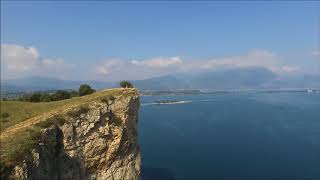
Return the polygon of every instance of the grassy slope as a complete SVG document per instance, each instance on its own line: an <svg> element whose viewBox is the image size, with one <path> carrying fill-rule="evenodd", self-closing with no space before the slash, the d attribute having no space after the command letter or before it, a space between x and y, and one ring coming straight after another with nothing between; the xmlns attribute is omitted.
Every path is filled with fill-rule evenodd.
<svg viewBox="0 0 320 180"><path fill-rule="evenodd" d="M0 135L1 145L0 156L3 158L5 154L9 153L14 149L17 144L22 144L26 142L27 134L26 129L33 127L34 124L50 117L53 115L58 114L62 112L67 112L71 109L81 106L89 102L101 100L101 99L119 96L127 96L132 95L136 93L136 89L124 89L121 88L117 89L112 89L100 91L90 95L59 101L51 102L32 103L28 102L8 101L1 101L1 113L8 112L10 115L7 122L1 124L1 137Z"/></svg>
<svg viewBox="0 0 320 180"><path fill-rule="evenodd" d="M70 99L58 101L46 102L34 103L30 102L10 101L1 101L1 114L5 113L9 113L10 116L7 118L1 118L0 125L0 130L3 131L7 128L28 119L48 112L57 110L65 108L72 105L77 104L85 103L104 96L112 95L116 96L117 95L122 94L122 91L127 91L122 89L111 89L97 92L93 94L81 97L77 97Z"/></svg>
<svg viewBox="0 0 320 180"><path fill-rule="evenodd" d="M69 103L70 101L65 102L55 101L56 102L40 103L23 102L15 101L1 101L1 113L9 113L10 116L7 118L1 118L1 125L0 130L2 131L9 127L27 119L43 113L49 110L51 110L57 108L62 105Z"/></svg>

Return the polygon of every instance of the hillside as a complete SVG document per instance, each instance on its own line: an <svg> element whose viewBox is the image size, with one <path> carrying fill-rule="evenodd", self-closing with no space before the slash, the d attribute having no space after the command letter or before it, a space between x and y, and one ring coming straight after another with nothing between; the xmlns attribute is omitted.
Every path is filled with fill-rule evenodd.
<svg viewBox="0 0 320 180"><path fill-rule="evenodd" d="M0 101L1 105L1 113L9 113L9 116L7 122L3 122L4 118L1 117L0 125L1 132L7 128L23 121L28 120L26 124L30 122L36 122L40 119L49 116L58 112L65 111L69 109L98 99L103 97L107 97L123 95L130 95L131 92L132 91L120 88L118 89L110 89L99 91L93 94L86 96L76 97L69 99L59 101L43 102L38 103L15 101ZM1 136L7 133L4 131ZM12 127L11 130L17 127ZM21 124L18 125L21 126Z"/></svg>
<svg viewBox="0 0 320 180"><path fill-rule="evenodd" d="M194 74L184 74L172 75L154 78L144 80L134 81L133 82L139 89L146 90L163 90L186 89L206 89L219 90L242 89L256 89L263 88L265 84L273 81L276 77L276 75L268 69L256 67L241 68L229 69L217 71L213 71Z"/></svg>
<svg viewBox="0 0 320 180"><path fill-rule="evenodd" d="M110 147L114 146L113 152L104 148L98 151L110 156L110 163L107 158L108 168L125 168L123 174L117 174L121 177L131 176L126 174L125 170L138 177L140 166L136 166L140 163L140 156L137 149L136 132L137 115L139 106L138 92L134 89L124 89L120 88L99 91L90 95L59 101L40 103L5 101L1 101L1 113L8 112L10 115L5 123L1 117L1 174L4 175L3 171L13 173L5 175L20 179L22 173L26 173L31 174L30 178L43 178L50 177L51 175L43 172L56 167L47 166L34 168L33 166L26 170L21 168L26 165L22 162L29 161L29 165L40 161L50 161L54 159L58 160L63 155L55 156L50 155L51 159L43 159L31 160L25 158L36 153L38 158L57 147L52 147L52 142L48 144L47 139L53 138L53 145L62 144L63 149L59 146L61 153L66 154L71 161L78 159L75 155L84 157L89 156L95 156L96 149L103 144ZM82 166L64 173L57 169L55 173L61 178L81 178L86 179L90 176L101 177L97 179L105 179L111 172L102 172L104 167L87 170L88 162L92 165L98 166L98 162L88 159L84 162L85 170ZM132 151L136 160L132 159L124 155L119 160L113 159L114 153L122 153L124 144L127 141L134 145ZM124 167L111 163L121 161L131 162L136 165L132 166L128 164ZM77 139L71 143L67 138L70 128L74 131L72 136ZM99 135L100 130L111 133L107 138L104 134ZM58 132L63 139L59 140L55 139L58 135ZM41 144L45 145L46 151L40 148ZM83 145L83 147L77 146L75 141ZM62 167L66 165L62 163L57 165ZM72 150L64 148L73 146ZM123 135L122 141L118 141ZM101 159L98 156L94 158Z"/></svg>

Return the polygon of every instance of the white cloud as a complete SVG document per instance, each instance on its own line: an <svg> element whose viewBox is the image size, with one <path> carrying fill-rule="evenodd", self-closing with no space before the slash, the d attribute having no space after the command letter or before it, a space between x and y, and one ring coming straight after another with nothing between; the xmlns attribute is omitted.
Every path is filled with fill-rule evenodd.
<svg viewBox="0 0 320 180"><path fill-rule="evenodd" d="M167 57L157 57L137 60L109 59L104 60L94 65L94 68L86 67L88 71L79 70L77 73L74 65L66 63L63 59L57 58L43 58L35 47L25 47L13 44L3 44L1 47L1 74L2 78L12 78L37 75L35 76L52 76L61 78L65 78L69 75L80 78L84 77L91 79L96 79L114 81L126 79L128 80L139 79L143 79L177 73L186 73L193 72L212 71L222 69L248 67L264 67L278 74L291 73L295 73L302 70L299 66L289 65L283 62L281 57L271 51L265 50L254 50L242 55L205 59L192 59L179 56Z"/></svg>
<svg viewBox="0 0 320 180"><path fill-rule="evenodd" d="M218 58L212 59L199 63L198 67L205 69L215 69L223 67L225 68L242 67L251 67L255 66L260 67L270 68L278 64L279 60L279 57L275 54L269 51L263 50L255 50L253 51L248 53L244 55L228 57L224 58Z"/></svg>
<svg viewBox="0 0 320 180"><path fill-rule="evenodd" d="M176 56L178 57L171 57L167 58L161 57L157 58L153 58L149 60L144 60L140 61L136 60L132 60L131 63L135 65L141 66L145 66L153 68L165 68L179 65L183 63L181 57Z"/></svg>
<svg viewBox="0 0 320 180"><path fill-rule="evenodd" d="M56 76L63 77L63 75L67 73L66 70L73 67L75 65L66 64L63 59L56 59L42 58L38 50L34 47L26 47L14 44L1 44L1 78L17 78L27 76L44 76L42 75L51 76Z"/></svg>
<svg viewBox="0 0 320 180"><path fill-rule="evenodd" d="M113 71L117 70L117 69L121 68L124 63L120 60L116 59L110 59L112 60L107 60L102 62L101 64L96 67L96 72L99 74L105 75L109 74Z"/></svg>
<svg viewBox="0 0 320 180"><path fill-rule="evenodd" d="M1 60L2 66L4 66L13 71L28 71L33 69L37 66L39 55L40 57L39 53L37 49L33 47L26 48L18 45L14 45L4 44L5 45L1 45Z"/></svg>
<svg viewBox="0 0 320 180"><path fill-rule="evenodd" d="M284 65L286 66L274 67L271 69L273 72L281 74L282 73L295 73L301 71L301 68L298 66L292 66Z"/></svg>
<svg viewBox="0 0 320 180"><path fill-rule="evenodd" d="M264 67L276 73L291 73L299 70L299 67L293 66L281 66L280 57L274 53L266 50L255 50L243 55L209 59L204 60L194 59L186 59L179 56L171 57L160 57L147 59L137 60L133 60L129 61L120 59L114 60L115 59L106 60L102 62L96 66L95 71L97 75L96 78L99 78L99 75L109 80L130 79L142 79L159 76L175 73L184 72L184 73L193 72L210 71L214 70L230 68L253 67Z"/></svg>

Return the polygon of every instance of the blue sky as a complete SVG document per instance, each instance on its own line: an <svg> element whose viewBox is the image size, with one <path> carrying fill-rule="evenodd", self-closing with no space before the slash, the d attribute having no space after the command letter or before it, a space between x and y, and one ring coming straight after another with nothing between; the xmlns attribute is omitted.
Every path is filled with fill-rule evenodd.
<svg viewBox="0 0 320 180"><path fill-rule="evenodd" d="M1 49L2 77L12 78L39 75L50 76L66 79L80 79L84 78L106 80L129 79L141 79L173 73L199 71L215 70L228 67L259 66L266 67L277 73L320 73L319 47L320 41L320 2L249 2L180 2L107 2L97 1L93 2L85 1L73 2L69 1L61 2L16 2L1 1Z"/></svg>

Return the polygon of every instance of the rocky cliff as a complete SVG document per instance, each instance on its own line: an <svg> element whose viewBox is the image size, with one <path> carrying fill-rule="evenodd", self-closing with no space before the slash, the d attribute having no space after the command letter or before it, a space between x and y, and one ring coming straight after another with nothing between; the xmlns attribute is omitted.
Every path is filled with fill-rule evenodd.
<svg viewBox="0 0 320 180"><path fill-rule="evenodd" d="M58 115L66 120L60 125L55 124L41 130L41 135L37 144L23 161L14 167L11 178L16 179L50 179L55 180L61 179L65 180L96 179L117 179L121 179L130 180L139 179L140 171L140 163L141 165L139 146L137 140L137 130L139 103L139 98L136 90L127 90L132 93L126 93L106 98L102 98L88 102L84 105L78 106L67 112L62 112Z"/></svg>

